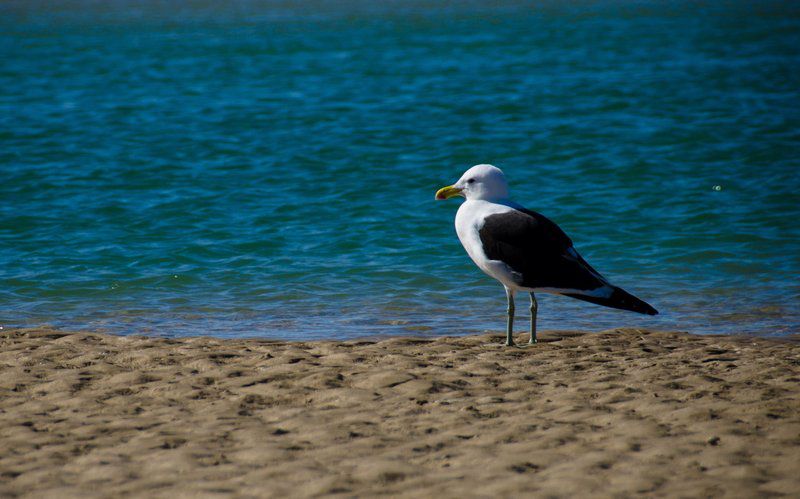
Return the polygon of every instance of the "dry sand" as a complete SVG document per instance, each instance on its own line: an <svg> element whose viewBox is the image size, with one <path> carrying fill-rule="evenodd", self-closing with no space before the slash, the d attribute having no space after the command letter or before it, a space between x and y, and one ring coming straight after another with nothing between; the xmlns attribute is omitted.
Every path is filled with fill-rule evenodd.
<svg viewBox="0 0 800 499"><path fill-rule="evenodd" d="M593 334L545 333L541 344L529 349L502 348L500 336L368 341L294 343L258 340L158 339L24 329L0 334L0 495L7 497L215 497L356 496L447 497L578 496L727 497L800 496L800 343L789 341L622 330Z"/></svg>

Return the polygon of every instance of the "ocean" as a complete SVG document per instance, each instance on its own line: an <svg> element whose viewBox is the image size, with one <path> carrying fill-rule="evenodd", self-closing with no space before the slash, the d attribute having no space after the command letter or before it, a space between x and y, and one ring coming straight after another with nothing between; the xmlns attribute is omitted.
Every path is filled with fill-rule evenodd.
<svg viewBox="0 0 800 499"><path fill-rule="evenodd" d="M655 306L662 313L653 318L550 295L540 296L539 329L595 331L618 327L779 336L800 332L800 6L787 2L398 2L152 2L2 2L0 12L0 325L6 328L49 325L66 329L149 335L337 339L399 335L455 335L504 330L506 297L500 284L478 271L459 244L452 224L459 201L435 202L433 193L474 164L491 163L505 170L514 200L553 219L570 235L580 253L611 281ZM527 325L526 306L519 305L517 330Z"/></svg>

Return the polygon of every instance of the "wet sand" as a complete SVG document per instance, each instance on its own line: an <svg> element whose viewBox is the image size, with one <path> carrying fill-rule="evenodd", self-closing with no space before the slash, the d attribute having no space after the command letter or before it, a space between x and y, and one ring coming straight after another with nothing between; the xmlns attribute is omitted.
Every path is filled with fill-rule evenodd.
<svg viewBox="0 0 800 499"><path fill-rule="evenodd" d="M318 341L301 343L203 338L169 339L66 333L50 330L21 330L0 333L0 496L7 497L297 497L314 496L471 497L554 496L751 497L800 495L800 341L623 330L589 334L545 332L541 344L524 350L501 347L501 335L433 339L399 338L377 341Z"/></svg>

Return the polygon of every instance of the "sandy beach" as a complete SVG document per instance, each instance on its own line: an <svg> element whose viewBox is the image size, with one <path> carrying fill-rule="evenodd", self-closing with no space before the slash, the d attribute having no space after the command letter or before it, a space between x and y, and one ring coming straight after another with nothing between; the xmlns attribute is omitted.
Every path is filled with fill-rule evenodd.
<svg viewBox="0 0 800 499"><path fill-rule="evenodd" d="M418 497L607 496L758 497L800 494L800 347L799 341L624 330L591 333L543 332L541 344L527 349L502 348L500 335L437 338L396 338L379 341L319 341L300 343L205 338L160 339L38 330L3 331L0 339L0 495L6 497L246 497L369 496Z"/></svg>

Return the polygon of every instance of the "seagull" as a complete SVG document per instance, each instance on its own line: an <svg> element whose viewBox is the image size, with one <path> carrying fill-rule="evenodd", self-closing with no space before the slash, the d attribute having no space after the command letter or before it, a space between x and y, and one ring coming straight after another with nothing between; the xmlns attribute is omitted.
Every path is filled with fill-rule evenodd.
<svg viewBox="0 0 800 499"><path fill-rule="evenodd" d="M609 307L651 315L658 313L653 307L611 283L585 261L574 248L572 240L553 222L539 213L526 209L510 199L508 185L503 172L493 165L481 164L468 169L455 184L439 189L435 195L435 200L444 200L459 196L466 198L459 208L455 218L455 226L458 237L469 256L480 269L503 284L507 298L507 332L506 345L515 346L512 334L515 307L514 298L516 292L530 293L530 344L537 343L536 324L538 305L534 293L541 292L557 294Z"/></svg>

